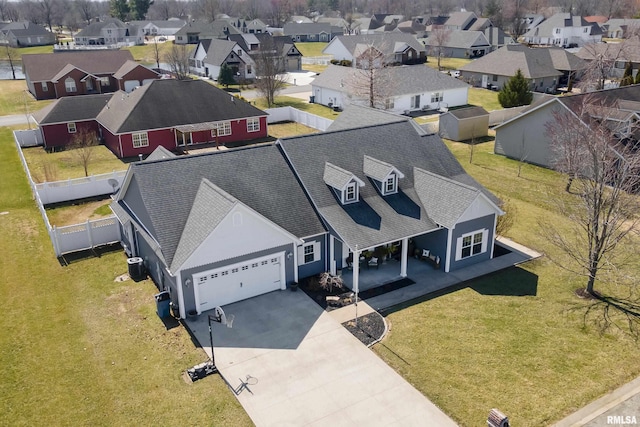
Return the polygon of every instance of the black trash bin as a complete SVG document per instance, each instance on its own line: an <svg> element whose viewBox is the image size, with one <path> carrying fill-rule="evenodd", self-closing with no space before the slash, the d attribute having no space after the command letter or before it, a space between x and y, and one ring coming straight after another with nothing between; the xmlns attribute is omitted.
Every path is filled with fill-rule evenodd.
<svg viewBox="0 0 640 427"><path fill-rule="evenodd" d="M154 295L156 302L157 309L157 313L160 318L165 318L170 316L170 297L168 291L164 291Z"/></svg>
<svg viewBox="0 0 640 427"><path fill-rule="evenodd" d="M128 267L128 271L130 278L136 282L145 279L145 273L144 260L140 257L127 258Z"/></svg>
<svg viewBox="0 0 640 427"><path fill-rule="evenodd" d="M309 101L309 103L315 103L315 96L313 95L311 95Z"/></svg>

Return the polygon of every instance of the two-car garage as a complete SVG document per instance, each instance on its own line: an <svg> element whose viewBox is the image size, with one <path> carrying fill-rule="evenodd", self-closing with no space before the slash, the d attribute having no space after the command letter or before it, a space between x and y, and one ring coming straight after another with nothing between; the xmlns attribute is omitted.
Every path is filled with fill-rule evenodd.
<svg viewBox="0 0 640 427"><path fill-rule="evenodd" d="M219 268L199 273L193 275L195 301L198 314L211 309L276 290L285 289L286 285L285 275L284 252L279 252Z"/></svg>

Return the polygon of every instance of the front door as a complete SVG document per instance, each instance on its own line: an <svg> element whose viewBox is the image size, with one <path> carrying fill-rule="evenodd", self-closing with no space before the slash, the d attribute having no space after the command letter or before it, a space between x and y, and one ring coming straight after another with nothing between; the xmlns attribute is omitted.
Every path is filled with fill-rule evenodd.
<svg viewBox="0 0 640 427"><path fill-rule="evenodd" d="M482 85L480 85L484 88L487 88L488 80L488 75L483 75L482 78Z"/></svg>

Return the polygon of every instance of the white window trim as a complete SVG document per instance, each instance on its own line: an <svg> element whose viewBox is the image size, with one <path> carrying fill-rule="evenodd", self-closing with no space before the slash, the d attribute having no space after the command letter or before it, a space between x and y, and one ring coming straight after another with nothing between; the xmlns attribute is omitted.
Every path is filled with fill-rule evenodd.
<svg viewBox="0 0 640 427"><path fill-rule="evenodd" d="M397 186L398 182L396 174L390 174L385 180L382 184L383 186L383 194L386 195L397 193ZM390 183L392 184L392 188L390 190L388 187L389 182Z"/></svg>
<svg viewBox="0 0 640 427"><path fill-rule="evenodd" d="M433 92L431 95L431 102L433 103L438 102L442 102L444 97L444 96L443 92Z"/></svg>
<svg viewBox="0 0 640 427"><path fill-rule="evenodd" d="M69 78L65 79L65 90L68 94L69 93L77 92L77 86L75 80L72 79L72 78Z"/></svg>
<svg viewBox="0 0 640 427"><path fill-rule="evenodd" d="M256 132L260 131L260 119L258 118L248 118L246 122L247 124L247 132Z"/></svg>
<svg viewBox="0 0 640 427"><path fill-rule="evenodd" d="M41 82L41 88L43 92L48 92L48 82Z"/></svg>
<svg viewBox="0 0 640 427"><path fill-rule="evenodd" d="M321 242L309 242L297 247L298 253L298 265L304 265L313 263L321 260L320 252L321 252ZM305 250L312 247L312 252L309 253L313 255L313 260L305 263Z"/></svg>
<svg viewBox="0 0 640 427"><path fill-rule="evenodd" d="M462 235L457 239L455 260L457 261L474 257L482 254L487 252L488 240L488 229L479 229ZM463 258L462 255L462 249L463 239L470 236L472 238L471 245L472 249L474 244L473 240L473 236L478 233L482 233L481 251L479 253L473 254L473 249L471 250L471 254Z"/></svg>
<svg viewBox="0 0 640 427"><path fill-rule="evenodd" d="M232 134L231 122L230 121L226 121L224 122L220 122L216 124L217 134L217 136L228 136ZM211 136L214 137L216 136L215 132L215 128L211 132Z"/></svg>
<svg viewBox="0 0 640 427"><path fill-rule="evenodd" d="M347 184L342 192L342 203L345 204L354 203L358 201L359 199L358 189L358 185L356 181L351 181L351 182ZM347 198L349 189L353 189L353 191L354 197L350 199L348 197Z"/></svg>
<svg viewBox="0 0 640 427"><path fill-rule="evenodd" d="M75 122L68 122L67 125L68 133L76 133L77 129Z"/></svg>
<svg viewBox="0 0 640 427"><path fill-rule="evenodd" d="M133 148L141 148L146 147L149 145L148 136L147 132L143 132L139 133L133 133L132 136L132 142Z"/></svg>

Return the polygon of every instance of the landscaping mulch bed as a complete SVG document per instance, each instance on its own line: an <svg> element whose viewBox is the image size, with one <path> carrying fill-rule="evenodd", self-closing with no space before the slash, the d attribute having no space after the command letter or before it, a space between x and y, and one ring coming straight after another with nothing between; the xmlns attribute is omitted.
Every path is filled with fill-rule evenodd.
<svg viewBox="0 0 640 427"><path fill-rule="evenodd" d="M367 299L411 285L416 283L414 281L408 278L404 278L393 282L387 283L377 287L362 291L359 294L360 299Z"/></svg>
<svg viewBox="0 0 640 427"><path fill-rule="evenodd" d="M374 312L358 318L357 327L355 320L345 322L341 325L344 327L364 344L370 346L381 339L385 332L385 322L383 317L377 312Z"/></svg>

